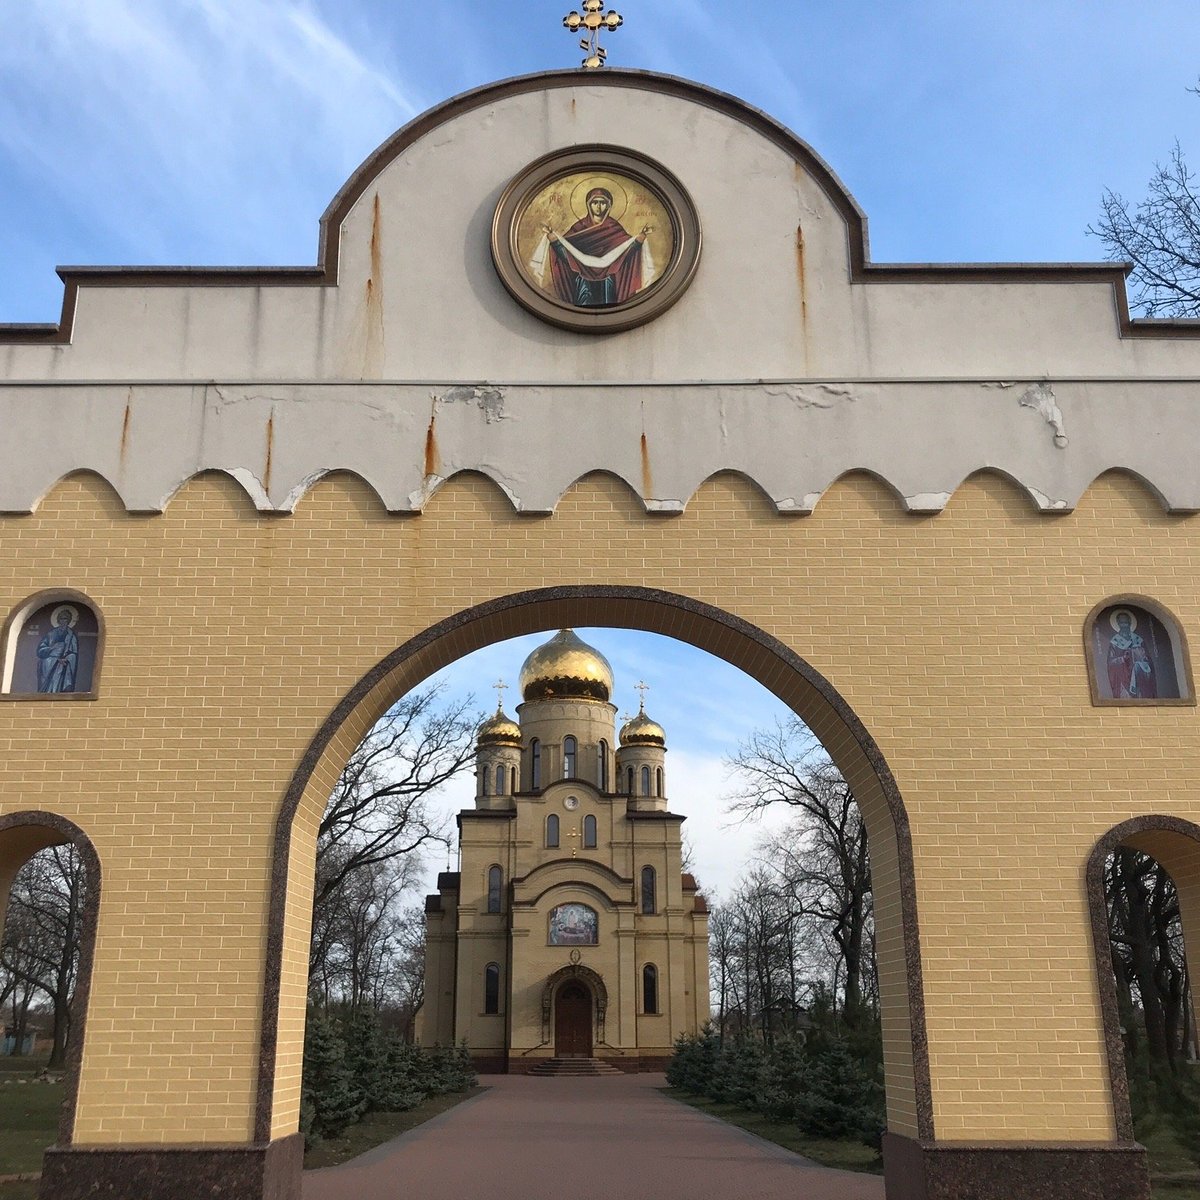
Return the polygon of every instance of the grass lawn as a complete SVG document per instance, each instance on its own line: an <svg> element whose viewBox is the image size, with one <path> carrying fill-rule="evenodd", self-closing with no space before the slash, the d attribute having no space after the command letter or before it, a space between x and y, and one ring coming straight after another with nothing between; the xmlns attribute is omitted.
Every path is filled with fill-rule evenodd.
<svg viewBox="0 0 1200 1200"><path fill-rule="evenodd" d="M859 1142L813 1138L801 1134L792 1123L772 1121L760 1114L736 1105L716 1103L706 1098L671 1088L663 1088L664 1094L810 1159L826 1167L881 1175L884 1167L879 1153Z"/></svg>
<svg viewBox="0 0 1200 1200"><path fill-rule="evenodd" d="M759 1114L734 1105L722 1104L672 1088L664 1088L665 1094L828 1167L877 1174L882 1174L882 1158L862 1143L809 1138L799 1133L792 1124L773 1122ZM1200 1173L1197 1169L1195 1151L1189 1152L1172 1129L1164 1123L1141 1139L1149 1154L1153 1200L1200 1200Z"/></svg>
<svg viewBox="0 0 1200 1200"><path fill-rule="evenodd" d="M468 1091L434 1096L409 1111L370 1114L357 1124L349 1127L341 1137L324 1141L306 1152L304 1158L305 1169L335 1166L354 1158L452 1108L487 1089L478 1086ZM1 1191L0 1200L9 1200Z"/></svg>

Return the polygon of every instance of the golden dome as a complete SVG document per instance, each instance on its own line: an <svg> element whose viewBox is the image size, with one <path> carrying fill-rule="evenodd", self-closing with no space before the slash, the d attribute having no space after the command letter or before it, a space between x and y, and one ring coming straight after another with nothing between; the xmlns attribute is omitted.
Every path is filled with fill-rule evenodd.
<svg viewBox="0 0 1200 1200"><path fill-rule="evenodd" d="M520 672L519 687L525 701L555 698L583 698L608 702L613 688L613 675L611 666L603 655L577 637L571 629L564 629L543 645L534 650L525 661Z"/></svg>
<svg viewBox="0 0 1200 1200"><path fill-rule="evenodd" d="M619 734L620 746L637 745L646 745L665 746L665 730L648 716L642 708L637 715L623 725Z"/></svg>
<svg viewBox="0 0 1200 1200"><path fill-rule="evenodd" d="M513 743L520 746L522 738L520 727L498 707L496 713L480 725L477 736L477 745Z"/></svg>

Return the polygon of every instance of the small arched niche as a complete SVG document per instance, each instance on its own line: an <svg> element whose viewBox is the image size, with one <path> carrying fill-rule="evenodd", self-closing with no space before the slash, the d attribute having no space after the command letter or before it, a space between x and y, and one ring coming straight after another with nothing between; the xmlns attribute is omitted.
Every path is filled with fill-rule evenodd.
<svg viewBox="0 0 1200 1200"><path fill-rule="evenodd" d="M66 589L53 589L36 593L25 600L10 613L3 630L3 669L0 695L5 699L38 700L94 699L97 694L103 646L103 621L98 607L83 593Z"/></svg>
<svg viewBox="0 0 1200 1200"><path fill-rule="evenodd" d="M1165 607L1142 595L1117 595L1104 600L1091 611L1085 624L1084 637L1092 702L1097 705L1192 705L1196 704L1186 640L1179 623Z"/></svg>

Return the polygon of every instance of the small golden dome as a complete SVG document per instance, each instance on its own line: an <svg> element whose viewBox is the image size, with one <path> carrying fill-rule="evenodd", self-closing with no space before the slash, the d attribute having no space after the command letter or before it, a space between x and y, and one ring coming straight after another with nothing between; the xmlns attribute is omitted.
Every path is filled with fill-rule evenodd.
<svg viewBox="0 0 1200 1200"><path fill-rule="evenodd" d="M619 735L620 746L643 745L665 746L665 733L662 727L648 716L642 708L638 714L622 726Z"/></svg>
<svg viewBox="0 0 1200 1200"><path fill-rule="evenodd" d="M613 675L611 666L603 655L577 637L571 629L564 629L529 655L520 672L519 685L524 701L556 698L582 698L608 702L613 688Z"/></svg>
<svg viewBox="0 0 1200 1200"><path fill-rule="evenodd" d="M477 737L477 745L506 744L513 744L520 746L522 738L520 727L503 712L502 708L498 708L495 714L480 725Z"/></svg>

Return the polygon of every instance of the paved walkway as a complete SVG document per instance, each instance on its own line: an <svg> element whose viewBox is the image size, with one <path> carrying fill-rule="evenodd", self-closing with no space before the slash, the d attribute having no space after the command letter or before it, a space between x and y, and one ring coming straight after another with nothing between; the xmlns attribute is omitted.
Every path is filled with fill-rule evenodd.
<svg viewBox="0 0 1200 1200"><path fill-rule="evenodd" d="M490 1090L347 1164L304 1174L303 1200L555 1200L608 1200L647 1197L669 1200L884 1200L882 1178L827 1169L661 1095L662 1074L568 1079L495 1076L480 1078Z"/></svg>

